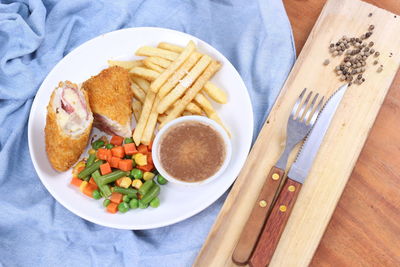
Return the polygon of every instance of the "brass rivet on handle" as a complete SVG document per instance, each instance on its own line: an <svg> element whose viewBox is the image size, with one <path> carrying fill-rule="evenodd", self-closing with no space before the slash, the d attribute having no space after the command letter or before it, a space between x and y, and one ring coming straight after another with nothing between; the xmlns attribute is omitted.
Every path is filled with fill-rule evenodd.
<svg viewBox="0 0 400 267"><path fill-rule="evenodd" d="M276 173L273 173L272 176L273 181L274 180L278 180L280 177L280 175Z"/></svg>
<svg viewBox="0 0 400 267"><path fill-rule="evenodd" d="M296 186L290 185L288 188L288 189L290 192L294 192L296 188L294 187Z"/></svg>
<svg viewBox="0 0 400 267"><path fill-rule="evenodd" d="M259 206L263 208L267 206L267 202L265 200L261 200L259 203Z"/></svg>
<svg viewBox="0 0 400 267"><path fill-rule="evenodd" d="M286 212L287 208L285 205L281 205L279 208L280 211L282 212Z"/></svg>

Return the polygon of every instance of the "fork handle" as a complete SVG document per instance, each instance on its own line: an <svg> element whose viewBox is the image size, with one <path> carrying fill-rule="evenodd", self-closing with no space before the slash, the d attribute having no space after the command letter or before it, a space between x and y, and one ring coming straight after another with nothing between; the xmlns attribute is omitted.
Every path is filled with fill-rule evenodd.
<svg viewBox="0 0 400 267"><path fill-rule="evenodd" d="M263 267L268 266L271 260L287 222L301 188L302 184L293 180L288 177L273 207L270 215L266 223L249 263L250 267Z"/></svg>
<svg viewBox="0 0 400 267"><path fill-rule="evenodd" d="M260 193L249 217L243 229L240 237L232 256L232 260L239 265L243 265L247 264L253 251L261 232L264 225L270 209L273 200L276 194L279 187L281 181L284 175L284 170L281 169L274 166L271 169L265 181Z"/></svg>

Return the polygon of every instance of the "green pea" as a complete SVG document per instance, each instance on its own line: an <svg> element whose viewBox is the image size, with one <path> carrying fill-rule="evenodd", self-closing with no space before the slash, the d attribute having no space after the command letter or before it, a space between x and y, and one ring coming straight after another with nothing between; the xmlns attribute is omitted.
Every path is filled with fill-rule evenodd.
<svg viewBox="0 0 400 267"><path fill-rule="evenodd" d="M92 196L93 198L97 200L101 198L102 197L99 190L97 190L97 189L93 191Z"/></svg>
<svg viewBox="0 0 400 267"><path fill-rule="evenodd" d="M118 206L118 210L122 213L124 213L128 211L129 209L129 205L125 202L121 202Z"/></svg>
<svg viewBox="0 0 400 267"><path fill-rule="evenodd" d="M168 183L168 179L167 181L162 175L158 174L157 177L157 181L160 185L164 185Z"/></svg>
<svg viewBox="0 0 400 267"><path fill-rule="evenodd" d="M111 149L115 146L111 144L107 144L105 147L108 149Z"/></svg>
<svg viewBox="0 0 400 267"><path fill-rule="evenodd" d="M133 139L131 138L125 138L124 142L125 144L132 143L133 143Z"/></svg>
<svg viewBox="0 0 400 267"><path fill-rule="evenodd" d="M139 202L138 205L139 208L141 209L145 209L149 206L148 202L147 204L144 204L141 200L137 201Z"/></svg>
<svg viewBox="0 0 400 267"><path fill-rule="evenodd" d="M124 201L122 202L129 202L130 200L130 198L126 195L124 195L122 200Z"/></svg>
<svg viewBox="0 0 400 267"><path fill-rule="evenodd" d="M142 179L143 177L143 172L140 170L136 168L135 168L131 170L130 176L134 178L135 179Z"/></svg>
<svg viewBox="0 0 400 267"><path fill-rule="evenodd" d="M129 201L129 207L132 209L137 209L139 205L139 201L137 199L133 199Z"/></svg>
<svg viewBox="0 0 400 267"><path fill-rule="evenodd" d="M154 198L150 203L150 206L154 208L156 208L160 205L160 201L158 197Z"/></svg>
<svg viewBox="0 0 400 267"><path fill-rule="evenodd" d="M105 144L105 142L101 140L98 140L92 143L92 148L96 150L104 146Z"/></svg>
<svg viewBox="0 0 400 267"><path fill-rule="evenodd" d="M103 206L106 207L110 204L111 200L110 202L110 199L105 199L103 202Z"/></svg>

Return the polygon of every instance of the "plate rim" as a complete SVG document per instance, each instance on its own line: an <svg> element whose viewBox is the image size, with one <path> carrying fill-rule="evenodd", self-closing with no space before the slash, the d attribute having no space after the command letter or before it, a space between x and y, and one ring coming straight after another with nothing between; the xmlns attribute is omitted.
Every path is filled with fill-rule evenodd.
<svg viewBox="0 0 400 267"><path fill-rule="evenodd" d="M60 197L45 179L40 176L37 170L40 169L35 156L31 148L33 145L32 135L33 127L33 121L39 102L36 97L35 98L30 109L28 124L28 141L29 153L36 173L39 179L51 196L65 208L75 215L95 224L116 229L137 230L142 230L153 229L172 225L192 217L197 214L206 209L218 200L234 183L237 177L227 184L226 188L222 190L218 190L217 197L211 198L200 207L193 207L190 212L175 217L162 223L154 223L139 227L129 227L125 225L100 221L94 217L81 212L75 209L74 206L69 204ZM41 90L43 86L61 62L73 56L80 47L88 45L101 39L106 35L114 34L118 32L137 30L166 31L175 34L182 35L189 39L199 40L205 43L226 60L236 73L240 79L241 86L245 88L245 94L250 104L249 118L251 126L250 142L245 149L246 153L245 159L241 165L237 176L239 175L246 161L248 155L250 151L254 134L254 112L253 107L249 93L243 79L240 74L231 62L217 49L207 42L193 35L179 31L160 27L129 27L101 34L79 45L72 50L54 65L50 71L42 81L36 94Z"/></svg>

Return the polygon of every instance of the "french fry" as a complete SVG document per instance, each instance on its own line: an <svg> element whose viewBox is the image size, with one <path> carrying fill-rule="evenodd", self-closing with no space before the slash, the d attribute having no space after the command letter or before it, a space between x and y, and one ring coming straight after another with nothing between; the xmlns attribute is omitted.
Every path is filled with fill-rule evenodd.
<svg viewBox="0 0 400 267"><path fill-rule="evenodd" d="M173 51L179 53L181 53L182 52L184 48L180 46L165 42L161 42L158 44L158 48L161 48L167 50Z"/></svg>
<svg viewBox="0 0 400 267"><path fill-rule="evenodd" d="M160 57L152 56L153 57L148 57L144 60L147 60L165 69L171 64L171 61L168 60Z"/></svg>
<svg viewBox="0 0 400 267"><path fill-rule="evenodd" d="M181 100L173 109L168 115L167 117L160 126L161 127L162 127L167 123L172 120L178 117L183 112L185 108L195 97L201 90L202 88L209 79L219 70L221 66L219 62L213 61L200 76L193 85L186 93Z"/></svg>
<svg viewBox="0 0 400 267"><path fill-rule="evenodd" d="M145 60L143 60L144 65L150 69L151 69L160 73L161 73L166 70L165 69L154 63L149 61L147 57Z"/></svg>
<svg viewBox="0 0 400 267"><path fill-rule="evenodd" d="M188 111L184 111L182 115L185 116L189 116L194 115L192 113Z"/></svg>
<svg viewBox="0 0 400 267"><path fill-rule="evenodd" d="M131 83L131 89L134 96L135 97L142 103L145 101L146 94L145 93L142 89L140 89L138 85L136 83L132 82Z"/></svg>
<svg viewBox="0 0 400 267"><path fill-rule="evenodd" d="M113 66L119 66L130 70L131 69L135 67L140 67L144 65L142 61L142 60L123 61L113 60L107 60L108 64L110 67Z"/></svg>
<svg viewBox="0 0 400 267"><path fill-rule="evenodd" d="M193 52L190 56L180 68L165 82L159 90L158 95L162 98L169 93L188 72L194 66L201 56L201 54L197 52Z"/></svg>
<svg viewBox="0 0 400 267"><path fill-rule="evenodd" d="M216 102L222 104L226 104L227 102L227 96L226 92L211 82L209 81L204 85L203 90L208 96Z"/></svg>
<svg viewBox="0 0 400 267"><path fill-rule="evenodd" d="M157 96L156 99L155 99L148 119L141 139L141 143L145 145L149 145L153 136L155 128L157 123L158 117L159 114L158 114L156 109L160 100Z"/></svg>
<svg viewBox="0 0 400 267"><path fill-rule="evenodd" d="M160 103L157 109L158 113L164 113L168 108L171 105L182 96L185 92L196 80L210 64L211 59L208 55L203 55L197 63L176 87L160 101ZM185 106L188 104L186 102Z"/></svg>
<svg viewBox="0 0 400 267"><path fill-rule="evenodd" d="M194 101L199 104L201 108L205 111L206 115L211 119L215 121L223 127L230 137L231 137L231 133L229 129L227 129L220 118L210 102L209 101L204 95L204 94L200 92L195 96Z"/></svg>
<svg viewBox="0 0 400 267"><path fill-rule="evenodd" d="M142 135L146 125L153 105L156 95L155 93L150 90L149 90L146 96L141 113L140 117L138 121L134 132L132 137L136 145L139 145L141 142Z"/></svg>
<svg viewBox="0 0 400 267"><path fill-rule="evenodd" d="M158 123L160 124L165 120L167 116L164 114L158 114Z"/></svg>
<svg viewBox="0 0 400 267"><path fill-rule="evenodd" d="M134 75L135 76L143 78L149 81L154 81L159 75L160 77L160 73L156 72L157 71L152 70L142 67L135 67L130 70L130 73Z"/></svg>
<svg viewBox="0 0 400 267"><path fill-rule="evenodd" d="M193 41L189 41L188 45L187 45L183 51L176 59L176 60L171 63L166 70L159 75L156 80L155 80L151 83L150 88L153 92L157 93L161 86L166 82L169 77L173 75L173 74L186 60L190 55L191 53L195 51L196 47Z"/></svg>
<svg viewBox="0 0 400 267"><path fill-rule="evenodd" d="M132 75L131 78L133 82L134 82L146 93L148 92L150 85L150 83L146 80L142 78Z"/></svg>
<svg viewBox="0 0 400 267"><path fill-rule="evenodd" d="M141 111L142 109L142 105L140 101L135 98L132 98L132 108L134 115L134 116L137 122L139 120Z"/></svg>
<svg viewBox="0 0 400 267"><path fill-rule="evenodd" d="M138 49L135 54L138 56L156 56L164 58L172 61L179 57L179 53L174 52L167 50L159 48L157 48L149 46L143 46Z"/></svg>
<svg viewBox="0 0 400 267"><path fill-rule="evenodd" d="M194 103L193 102L189 103L185 108L185 111L187 111L193 114L198 115L202 115L203 113L202 109L197 105Z"/></svg>

